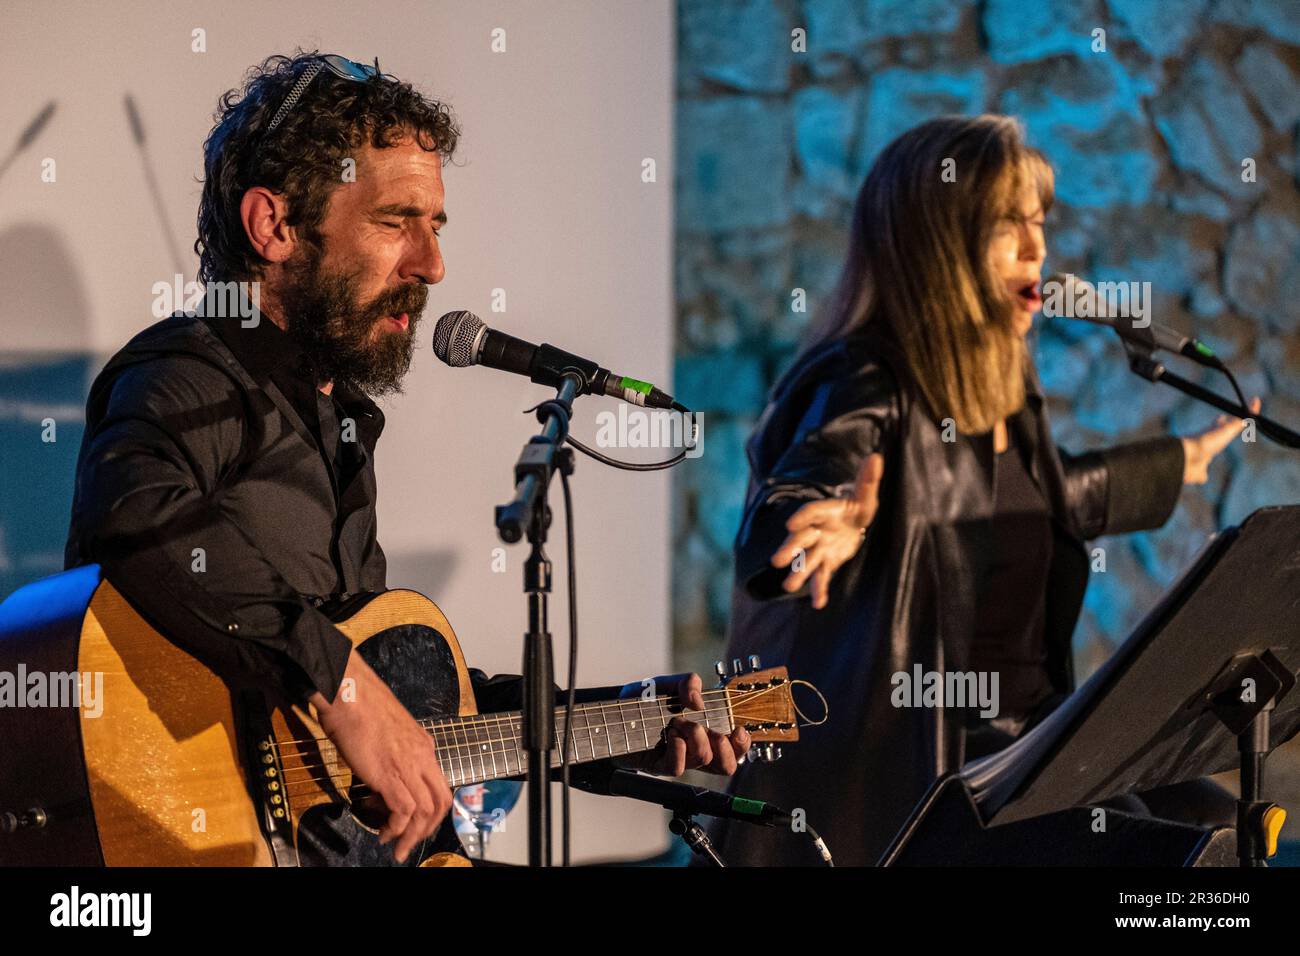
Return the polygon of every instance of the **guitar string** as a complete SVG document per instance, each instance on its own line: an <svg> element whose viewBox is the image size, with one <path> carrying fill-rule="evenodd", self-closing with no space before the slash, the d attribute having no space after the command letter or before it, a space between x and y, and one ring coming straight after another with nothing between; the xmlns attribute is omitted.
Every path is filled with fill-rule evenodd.
<svg viewBox="0 0 1300 956"><path fill-rule="evenodd" d="M476 730L485 729L489 723L496 723L499 727L502 721L514 721L523 715L518 711L481 715L473 715L458 719L433 721L428 718L416 720L435 740L446 740L448 735L471 728ZM292 756L315 752L327 737L311 737L276 742L273 746L281 755ZM671 699L665 697L647 701L626 701L616 702L622 712L636 706L638 719L645 720L644 705L653 703L663 716L663 702ZM746 704L757 697L772 692L777 688L764 688L752 691L732 692L736 699L733 706ZM727 708L711 707L707 703L704 711L682 709L672 712L672 716L711 715L725 714ZM470 741L467 734L464 744L458 741L447 743L448 752L455 749L473 749L484 743L491 743L494 739ZM588 704L574 713L584 717L598 709ZM605 726L625 726L636 721L611 722L605 719ZM309 749L289 749L287 745L305 744L315 745ZM511 726L512 736L499 739L517 739Z"/></svg>
<svg viewBox="0 0 1300 956"><path fill-rule="evenodd" d="M483 744L503 743L516 744L519 738L512 735L486 741L470 741L465 730L465 721L434 721L433 739L441 762L446 763L452 780L460 777L462 781L456 786L463 786L473 779L496 779L502 776L514 776L524 772L517 746L514 751L520 766L516 771L509 767L510 750L500 751L506 764L506 773L502 775L495 765L495 751L482 752L481 748ZM294 766L282 766L286 795L291 786L311 785L319 775L315 772L328 766L323 754L308 752L309 757L320 757L320 763L315 763L302 759L302 752L286 754L290 757L297 757L300 761ZM729 694L744 702L771 692L784 685L774 685L769 687L743 691L710 691L705 693L710 697ZM590 759L595 759L594 741L598 738L592 734L592 726L578 727L575 723L574 733L566 734L577 750L581 742L575 732L586 731L588 747L593 755ZM682 711L673 716L686 716L696 722L702 717L706 727L710 716L725 713L725 708L712 708L705 711ZM635 700L610 702L617 705L622 710L638 706L638 714L644 723L644 705L652 702ZM510 719L510 715L483 715L485 720L476 722L481 730L490 719L500 725L503 720ZM355 776L349 767L347 770L331 771L326 776L332 783L336 777ZM307 779L287 779L290 771L306 773ZM488 756L493 757L494 769L492 776L487 775L486 765ZM665 697L653 700L662 718L663 702L670 699ZM738 715L739 720L760 720L759 715ZM465 742L461 743L455 736L458 732L465 736ZM355 786L360 790L370 790L363 782ZM474 762L477 758L483 772L479 773ZM452 731L452 740L446 740L448 728ZM626 727L635 722L624 720L621 725ZM324 738L312 738L318 744L324 742ZM624 740L630 740L630 734L625 733ZM438 734L439 730L443 731L442 740ZM468 762L469 774L465 773ZM423 724L432 723L426 719ZM458 766L453 767L453 760Z"/></svg>
<svg viewBox="0 0 1300 956"><path fill-rule="evenodd" d="M460 767L459 775L454 770L452 774L453 781L457 775L466 779L455 786L467 785L470 778L465 776L465 761L469 762L470 776L481 780L496 779L502 776L514 776L524 772L522 757L527 756L516 752L516 758L520 765L518 769L511 769L507 760L507 770L505 774L496 773L492 776L480 775L473 761L477 759L485 775L487 754L480 752L472 752L457 756ZM323 768L326 764L310 765L305 763L284 768L285 775L290 771L307 771L308 779L284 780L284 788L309 786L319 779L319 775L312 772ZM597 738L592 732L592 727L574 727L575 732L586 730L588 747L592 752L593 756L589 758L581 758L578 762L604 758L596 758L594 744ZM339 778L355 776L350 769L329 772L324 776L332 782ZM746 715L740 714L738 720L758 719L758 715ZM359 782L354 789L361 790L370 790L368 786ZM575 750L583 741L577 739L576 732L573 738ZM462 749L467 746L478 746L474 744L455 744L455 748ZM650 747L639 751L628 751L626 753L645 752L654 748ZM500 739L503 740L518 741L518 736ZM699 715L704 712L692 711L691 715ZM619 756L611 751L607 756ZM502 755L510 752L501 750ZM286 794L291 797L296 794ZM444 756L440 751L439 756ZM301 794L302 788L297 793Z"/></svg>
<svg viewBox="0 0 1300 956"><path fill-rule="evenodd" d="M781 687L803 682L788 682L775 686L750 690L732 691L725 688L703 691L702 695L706 702L710 699L732 695L747 699L753 695L767 693ZM430 730L459 727L476 717L489 717L495 715L470 715L466 717L440 718L417 718L417 722L423 727ZM663 696L647 700L608 701L606 706L631 707L640 704L653 703L671 700L674 698ZM314 743L321 738L309 737L307 738L294 738L277 742L281 744ZM594 708L598 702L580 704L574 713L584 712ZM500 716L522 713L519 711L500 712ZM555 713L562 713L563 707L555 707Z"/></svg>
<svg viewBox="0 0 1300 956"><path fill-rule="evenodd" d="M520 716L520 712L509 712L505 714L481 715L482 720L463 719L449 722L443 721L430 726L427 720L419 721L439 746L439 751L454 759L468 758L481 755L483 744L510 743L520 740L513 722ZM286 744L311 743L313 747L289 749L277 743L275 747L282 757L316 756L328 738L314 738L282 742ZM726 714L727 707L708 707L704 711L680 710L671 716L683 716L696 722L708 722L712 717ZM473 740L469 740L468 729L472 727L478 737L478 731L487 730L489 722L495 723L500 730L502 721L510 721L510 734ZM635 705L638 709L636 716L644 724L646 717L643 707L647 703L654 703L660 712L657 717L664 718L663 702L670 698L657 698L653 701L632 701L618 702L621 712ZM742 706L757 697L771 692L776 688L764 688L754 691L732 692L739 698L731 707ZM635 724L638 720L609 721L606 717L602 726L613 728L626 728ZM574 730L587 730L590 737L591 724L580 728L575 721ZM584 718L596 708L592 708L577 712ZM463 743L455 737L460 732L465 738ZM750 719L758 720L757 715L749 715Z"/></svg>
<svg viewBox="0 0 1300 956"><path fill-rule="evenodd" d="M445 741L448 750L464 749L468 752L477 750L481 744L518 739L514 724L523 716L518 712L508 712L502 715L476 715L446 726L433 726L420 722L423 729L438 741ZM574 728L581 730L597 726L612 727L634 726L638 722L652 722L656 719L681 717L710 719L727 713L727 708L714 706L700 710L666 711L659 705L659 714L647 717L644 711L627 719L615 721L602 716L593 721L589 719L585 728L574 721ZM478 733L489 729L489 724L496 724L499 728L503 722L510 722L510 734L482 739ZM282 755L291 756L314 752L315 748L290 748L277 746ZM305 743L318 745L329 738L314 737L303 740L285 741L294 744ZM595 714L594 710L576 713L586 719ZM465 736L464 742L454 739L458 733ZM469 740L468 731L473 731L477 739Z"/></svg>
<svg viewBox="0 0 1300 956"><path fill-rule="evenodd" d="M440 763L450 763L449 757L459 762L463 777L464 763L470 760L470 770L477 772L472 761L477 761L486 767L486 761L498 753L506 756L519 753L517 746L514 750L486 751L482 747L498 744L515 745L522 737L512 733L486 739L450 742L433 735ZM575 723L571 733L566 735L572 740L575 750L584 740L578 738L578 734L585 732L588 749L595 753L594 743L599 739L612 739L610 734L600 734L602 728L612 730L617 734L616 728L623 728L624 740L630 741L635 735L635 726L639 721L608 722L600 725L579 726ZM318 763L302 757L313 758L320 756L319 751L305 750L291 753L284 756L298 759L298 763L282 767L286 775L291 771L321 769L329 764L323 759ZM710 719L717 716L726 716L726 708L715 708L708 711L690 711L689 715L677 714L672 716L686 716L694 722L707 724ZM738 720L758 720L758 715L739 714ZM507 776L523 771L510 770L507 762ZM653 724L653 718L639 723ZM648 751L658 745L654 744L643 749ZM627 753L640 752L630 749ZM559 727L555 735L559 737Z"/></svg>
<svg viewBox="0 0 1300 956"><path fill-rule="evenodd" d="M304 795L323 789L347 790L344 802L362 802L373 792L372 788L344 769L323 774L317 772L312 774L310 779L300 779L288 781L283 784L285 796L292 801ZM471 784L526 776L526 758L520 758L518 768L510 768L505 771L489 771L484 763L481 772L476 771L465 778L453 774L448 782L449 789L457 789ZM622 756L614 752L608 756ZM550 769L554 769L557 765L553 762ZM586 762L591 758L583 758L582 762Z"/></svg>
<svg viewBox="0 0 1300 956"><path fill-rule="evenodd" d="M501 715L480 715L483 719L467 719L430 726L424 721L420 722L444 754L453 760L483 754L483 744L510 743L519 740L517 722L521 716L518 711ZM667 717L666 724L675 716L684 716L695 721L708 723L715 717L726 715L728 707L707 706L705 711L684 710L665 714L662 702L665 698L650 702L642 701L630 720L610 721L607 717L599 724L616 730L625 730L639 721L644 723L648 720L643 706L648 702L656 705L649 718L650 722ZM291 748L277 743L274 748L283 757L315 757L329 738L313 737L306 741L285 741L296 745ZM594 709L578 712L586 721L586 726L580 726L575 719L574 730L591 729ZM744 692L731 707L742 706L762 692ZM621 707L618 716L625 717L630 707ZM491 736L493 724L499 732L498 736ZM297 747L298 743L310 743L307 748ZM639 702L623 702L632 706ZM507 728L510 733L499 733ZM510 722L504 729L503 722ZM470 739L471 730L475 739Z"/></svg>
<svg viewBox="0 0 1300 956"><path fill-rule="evenodd" d="M307 779L286 780L283 784L285 797L291 799L319 788L320 775L312 772ZM512 771L507 768L506 774L496 774L485 776L473 772L470 777L456 783L454 775L448 785L454 788L467 785L472 782L480 782L514 776L525 773L523 765L526 754L520 757L520 767ZM364 782L358 782L347 789L354 798L364 799L373 790ZM332 784L354 776L350 770L340 770L327 772L324 777ZM585 762L591 759L605 759L603 758L585 758L577 762ZM304 767L287 768L295 770L310 769ZM621 756L612 753L606 756ZM482 766L486 774L486 763ZM471 771L475 771L471 761ZM630 753L647 751L630 751Z"/></svg>

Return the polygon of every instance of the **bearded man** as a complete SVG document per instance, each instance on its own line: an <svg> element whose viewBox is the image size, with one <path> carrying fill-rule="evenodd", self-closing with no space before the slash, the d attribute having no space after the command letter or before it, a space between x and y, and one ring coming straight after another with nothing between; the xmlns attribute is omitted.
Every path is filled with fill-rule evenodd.
<svg viewBox="0 0 1300 956"><path fill-rule="evenodd" d="M438 236L447 219L441 170L455 149L459 129L449 109L390 76L337 55L271 56L222 98L204 149L205 178L198 216L199 277L208 289L234 286L242 296L207 295L197 311L173 315L138 333L107 364L91 386L64 567L99 562L106 576L150 623L237 688L266 689L293 703L310 705L354 772L382 799L389 812L380 837L401 864L444 822L452 799L431 739L321 609L323 604L386 588L386 561L376 536L374 452L385 418L373 398L400 391L430 289L446 274ZM743 728L725 736L679 717L638 769L675 775L692 766L730 775L750 745ZM480 712L518 708L519 681L473 673ZM675 690L682 706L703 709L698 675L683 675ZM354 693L338 694L346 679Z"/></svg>

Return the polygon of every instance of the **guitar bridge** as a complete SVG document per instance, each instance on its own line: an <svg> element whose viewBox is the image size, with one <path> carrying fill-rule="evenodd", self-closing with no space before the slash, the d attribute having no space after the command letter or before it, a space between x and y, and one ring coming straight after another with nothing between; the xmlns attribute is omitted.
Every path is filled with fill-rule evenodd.
<svg viewBox="0 0 1300 956"><path fill-rule="evenodd" d="M236 700L235 712L241 739L246 741L244 766L248 769L246 782L258 814L263 833L271 849L277 866L298 866L298 861L294 841L288 794L285 788L284 772L265 698L260 692L248 690L240 693Z"/></svg>

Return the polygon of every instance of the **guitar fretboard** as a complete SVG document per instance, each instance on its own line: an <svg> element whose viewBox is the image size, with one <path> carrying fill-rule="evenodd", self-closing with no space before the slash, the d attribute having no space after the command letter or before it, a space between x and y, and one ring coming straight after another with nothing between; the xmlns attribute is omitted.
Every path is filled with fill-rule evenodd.
<svg viewBox="0 0 1300 956"><path fill-rule="evenodd" d="M560 767L563 743L567 735L571 765L654 749L659 743L663 729L676 717L684 717L719 733L728 733L734 728L726 691L705 692L705 711L670 709L670 697L589 703L574 706L571 728L564 727L564 708L556 708L551 767ZM519 710L474 716L421 722L435 740L438 760L451 788L519 775L527 771L527 758L522 739L522 715Z"/></svg>

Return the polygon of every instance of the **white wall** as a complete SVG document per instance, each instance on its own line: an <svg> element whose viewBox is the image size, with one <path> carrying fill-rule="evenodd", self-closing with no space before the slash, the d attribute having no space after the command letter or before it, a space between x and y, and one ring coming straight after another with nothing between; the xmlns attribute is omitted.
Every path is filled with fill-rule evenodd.
<svg viewBox="0 0 1300 956"><path fill-rule="evenodd" d="M507 573L492 573L493 506L510 497L512 462L537 422L519 412L548 394L524 380L484 369L452 370L437 363L427 345L435 317L452 308L471 308L492 324L534 341L549 341L670 389L671 145L673 6L669 1L507 3L458 0L434 3L6 3L0 15L0 54L6 95L0 99L0 156L50 98L59 105L43 134L0 178L0 331L0 351L24 353L89 350L104 358L151 321L152 285L177 271L122 104L130 92L142 114L166 220L182 248L185 273L196 272L192 247L201 152L217 97L266 55L302 46L372 61L453 105L465 130L457 165L447 169L446 281L431 290L422 344L404 394L383 402L389 424L378 448L380 540L390 560L389 585L417 588L437 600L454 624L471 664L492 672L517 671L527 608L520 593L523 546L509 547ZM580 456L575 480L582 649L579 684L618 683L669 667L668 475L618 473ZM576 794L576 849L580 859L645 854L667 845L660 811ZM561 497L555 488L553 625L559 678L568 648ZM523 860L526 812L521 804L495 842L495 858ZM574 432L592 437L591 417L609 402L587 400ZM41 183L40 161L57 160L57 182ZM507 53L490 52L490 33L505 28ZM490 312L494 288L506 289L508 312ZM642 159L657 161L657 182L642 182ZM205 29L207 52L191 52L191 33Z"/></svg>

